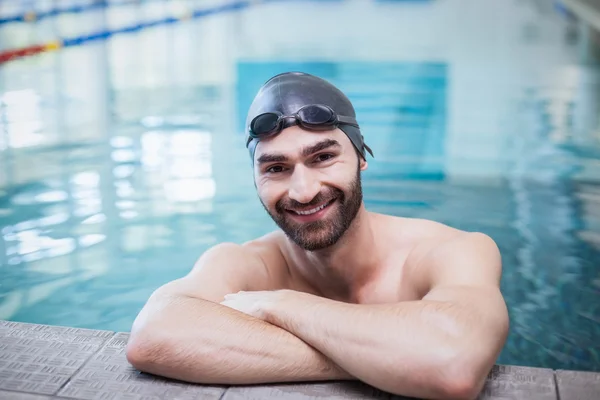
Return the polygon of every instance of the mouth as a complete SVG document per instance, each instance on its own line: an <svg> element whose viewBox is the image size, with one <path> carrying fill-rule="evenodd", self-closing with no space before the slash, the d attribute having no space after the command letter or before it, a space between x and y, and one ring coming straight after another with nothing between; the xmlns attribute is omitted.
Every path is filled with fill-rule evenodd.
<svg viewBox="0 0 600 400"><path fill-rule="evenodd" d="M321 218L335 201L336 199L334 198L318 206L311 209L305 210L286 210L289 214L293 216L297 219L303 222L307 222L316 220Z"/></svg>

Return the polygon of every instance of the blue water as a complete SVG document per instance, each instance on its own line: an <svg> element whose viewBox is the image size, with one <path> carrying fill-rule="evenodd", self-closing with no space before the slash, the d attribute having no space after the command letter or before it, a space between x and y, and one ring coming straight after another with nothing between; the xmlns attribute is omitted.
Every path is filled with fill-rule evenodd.
<svg viewBox="0 0 600 400"><path fill-rule="evenodd" d="M511 334L498 362L506 364L600 371L600 68L583 58L581 40L569 15L533 2L455 1L438 2L320 2L279 1L127 33L0 65L0 319L121 331L127 331L153 289L186 273L203 251L221 241L243 242L276 228L256 197L248 156L241 133L246 110L258 86L272 74L293 69L319 74L337 84L354 101L366 140L375 154L362 178L366 203L369 210L401 216L428 218L463 229L491 234L502 250L504 269L502 287L511 317ZM72 38L170 16L182 10L224 3L216 1L150 2L48 16L37 22L0 24L0 50L63 38ZM19 12L16 1L11 10L1 9L3 18Z"/></svg>

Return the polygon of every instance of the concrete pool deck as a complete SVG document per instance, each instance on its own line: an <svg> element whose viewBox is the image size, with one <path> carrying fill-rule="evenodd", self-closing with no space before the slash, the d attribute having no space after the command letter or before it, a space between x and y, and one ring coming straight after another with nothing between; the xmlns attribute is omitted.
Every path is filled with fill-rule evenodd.
<svg viewBox="0 0 600 400"><path fill-rule="evenodd" d="M56 399L125 399L129 400L172 399L210 399L221 400L274 398L301 399L331 398L336 399L403 399L357 382L338 382L295 384L282 384L259 386L204 386L175 381L139 372L127 362L124 352L129 333L29 324L0 320L0 399L31 400ZM600 373L558 370L500 365L496 365L489 374L487 384L478 399L524 399L539 400L562 399L595 400L600 399Z"/></svg>

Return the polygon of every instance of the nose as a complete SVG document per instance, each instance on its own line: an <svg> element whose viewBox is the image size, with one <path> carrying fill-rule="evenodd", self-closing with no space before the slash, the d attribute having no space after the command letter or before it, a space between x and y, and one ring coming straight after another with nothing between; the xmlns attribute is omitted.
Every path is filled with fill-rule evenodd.
<svg viewBox="0 0 600 400"><path fill-rule="evenodd" d="M319 180L314 178L308 169L301 167L296 167L291 177L290 187L288 193L289 198L300 203L309 203L320 192L321 186Z"/></svg>

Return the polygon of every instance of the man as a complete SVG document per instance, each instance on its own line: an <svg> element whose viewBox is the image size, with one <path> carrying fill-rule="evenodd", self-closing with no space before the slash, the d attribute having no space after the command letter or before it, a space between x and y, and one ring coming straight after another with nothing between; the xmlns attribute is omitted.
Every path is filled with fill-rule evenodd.
<svg viewBox="0 0 600 400"><path fill-rule="evenodd" d="M366 151L372 153L364 143L352 105L343 93L323 79L302 73L285 73L271 78L260 90L249 111L247 144L254 169L255 186L262 204L281 230L241 245L226 243L215 246L202 255L189 275L164 285L153 294L134 323L127 351L128 360L141 371L192 382L208 384L251 384L279 382L357 379L388 392L412 397L473 399L478 395L505 342L509 325L507 310L500 291L501 259L497 245L485 234L460 231L432 221L387 216L366 211L362 198L360 173L367 168Z"/></svg>

